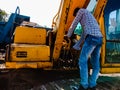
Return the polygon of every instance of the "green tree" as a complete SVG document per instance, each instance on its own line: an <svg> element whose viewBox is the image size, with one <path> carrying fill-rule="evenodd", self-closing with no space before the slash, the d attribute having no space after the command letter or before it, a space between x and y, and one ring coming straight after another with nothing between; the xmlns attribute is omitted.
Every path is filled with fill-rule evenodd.
<svg viewBox="0 0 120 90"><path fill-rule="evenodd" d="M0 21L1 21L5 22L8 15L4 10L0 9Z"/></svg>

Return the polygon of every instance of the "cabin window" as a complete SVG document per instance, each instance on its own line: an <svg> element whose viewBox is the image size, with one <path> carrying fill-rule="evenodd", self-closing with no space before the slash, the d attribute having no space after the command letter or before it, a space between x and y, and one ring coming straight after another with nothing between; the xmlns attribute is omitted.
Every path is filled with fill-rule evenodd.
<svg viewBox="0 0 120 90"><path fill-rule="evenodd" d="M106 63L120 63L120 9L114 9L114 10L106 12L105 16L105 20L106 34Z"/></svg>

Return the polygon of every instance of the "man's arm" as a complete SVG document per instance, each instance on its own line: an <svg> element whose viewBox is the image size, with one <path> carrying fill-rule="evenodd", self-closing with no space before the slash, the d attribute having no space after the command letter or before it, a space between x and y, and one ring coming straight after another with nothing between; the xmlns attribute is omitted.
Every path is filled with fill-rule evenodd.
<svg viewBox="0 0 120 90"><path fill-rule="evenodd" d="M77 25L82 17L82 13L81 10L79 10L76 17L75 18L72 23L68 31L67 36L70 37L71 37L72 34Z"/></svg>
<svg viewBox="0 0 120 90"><path fill-rule="evenodd" d="M85 39L84 34L83 32L80 39L81 40L76 41L78 42L73 46L74 49L79 50L80 50L81 47Z"/></svg>

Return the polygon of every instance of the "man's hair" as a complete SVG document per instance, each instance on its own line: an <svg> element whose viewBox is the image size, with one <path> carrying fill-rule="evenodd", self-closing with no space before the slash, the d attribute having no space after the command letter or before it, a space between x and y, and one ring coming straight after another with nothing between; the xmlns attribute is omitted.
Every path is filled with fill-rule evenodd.
<svg viewBox="0 0 120 90"><path fill-rule="evenodd" d="M80 8L78 7L74 9L73 16L76 16L78 11L79 11Z"/></svg>

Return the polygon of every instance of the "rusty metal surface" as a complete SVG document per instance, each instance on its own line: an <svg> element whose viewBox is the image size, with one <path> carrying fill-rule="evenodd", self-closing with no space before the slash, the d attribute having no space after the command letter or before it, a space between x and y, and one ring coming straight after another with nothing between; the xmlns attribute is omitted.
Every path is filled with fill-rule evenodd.
<svg viewBox="0 0 120 90"><path fill-rule="evenodd" d="M78 71L47 71L32 69L19 69L15 70L12 70L8 72L5 72L0 74L0 90L73 90L72 87L78 87L79 85L79 75ZM98 83L97 90L120 90L120 76L115 76L105 75L107 76L100 75L99 80L98 78Z"/></svg>

